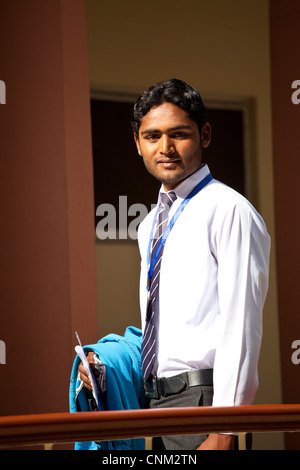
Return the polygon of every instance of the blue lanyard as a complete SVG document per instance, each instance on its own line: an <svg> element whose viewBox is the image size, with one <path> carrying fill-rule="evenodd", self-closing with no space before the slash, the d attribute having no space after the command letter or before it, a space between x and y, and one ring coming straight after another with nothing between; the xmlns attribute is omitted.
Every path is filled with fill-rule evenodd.
<svg viewBox="0 0 300 470"><path fill-rule="evenodd" d="M212 175L209 173L201 182L197 184L184 200L182 202L169 223L162 236L158 246L153 257L148 271L147 288L148 292L150 289L150 284L156 262L163 246L180 214L181 214L188 203L192 198L194 196L204 188L212 179ZM159 208L158 207L153 223L151 233L148 246L147 261L147 265L149 265L150 256L152 240L154 230L156 223L157 216Z"/></svg>

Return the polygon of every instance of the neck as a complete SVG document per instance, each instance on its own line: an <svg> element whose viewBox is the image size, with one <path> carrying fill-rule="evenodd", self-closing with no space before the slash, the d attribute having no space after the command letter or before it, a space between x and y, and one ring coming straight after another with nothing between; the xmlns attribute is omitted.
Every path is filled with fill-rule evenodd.
<svg viewBox="0 0 300 470"><path fill-rule="evenodd" d="M164 190L167 192L168 192L175 189L177 186L190 177L195 173L201 169L206 164L201 164L196 170L188 175L184 178L183 177L180 181L172 182L162 182Z"/></svg>

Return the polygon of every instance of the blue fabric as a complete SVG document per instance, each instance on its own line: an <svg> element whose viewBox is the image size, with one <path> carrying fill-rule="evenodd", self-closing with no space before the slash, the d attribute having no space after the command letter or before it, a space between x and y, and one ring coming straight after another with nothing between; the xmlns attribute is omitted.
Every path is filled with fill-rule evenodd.
<svg viewBox="0 0 300 470"><path fill-rule="evenodd" d="M107 393L107 410L120 410L144 408L146 405L141 367L141 350L142 334L141 330L134 327L127 327L123 337L115 334L110 334L99 340L97 344L84 346L84 351L93 350L97 354L106 367ZM83 442L75 444L75 450L144 450L144 439L130 439L128 440L94 442ZM77 355L73 364L71 375L69 394L69 400L70 412L77 412L76 399L80 405L81 411L89 411L83 388L79 391L80 380L78 378L78 367L81 361Z"/></svg>

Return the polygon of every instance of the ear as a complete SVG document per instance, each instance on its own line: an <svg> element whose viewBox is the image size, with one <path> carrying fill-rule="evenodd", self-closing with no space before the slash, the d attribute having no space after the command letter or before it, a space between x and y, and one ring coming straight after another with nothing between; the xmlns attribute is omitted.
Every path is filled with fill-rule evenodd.
<svg viewBox="0 0 300 470"><path fill-rule="evenodd" d="M142 154L139 141L138 135L135 132L134 134L134 139L136 144L137 150L140 156L142 156Z"/></svg>
<svg viewBox="0 0 300 470"><path fill-rule="evenodd" d="M207 148L209 146L211 139L211 133L212 133L210 125L208 121L203 127L201 133L202 142L202 146L203 148Z"/></svg>

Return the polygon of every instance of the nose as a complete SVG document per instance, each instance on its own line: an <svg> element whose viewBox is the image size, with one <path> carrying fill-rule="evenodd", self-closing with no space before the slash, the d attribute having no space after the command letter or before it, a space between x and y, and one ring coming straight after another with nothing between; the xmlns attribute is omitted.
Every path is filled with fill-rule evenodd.
<svg viewBox="0 0 300 470"><path fill-rule="evenodd" d="M167 135L162 135L161 140L160 153L165 155L167 156L171 156L175 151L175 147L172 139Z"/></svg>

